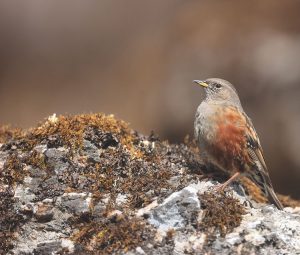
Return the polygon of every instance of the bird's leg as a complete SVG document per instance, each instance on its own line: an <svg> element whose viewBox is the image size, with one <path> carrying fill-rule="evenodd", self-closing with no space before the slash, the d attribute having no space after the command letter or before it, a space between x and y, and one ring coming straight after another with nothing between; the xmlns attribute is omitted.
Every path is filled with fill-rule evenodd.
<svg viewBox="0 0 300 255"><path fill-rule="evenodd" d="M217 191L223 191L229 184L240 176L240 172L237 172L225 182L216 188Z"/></svg>

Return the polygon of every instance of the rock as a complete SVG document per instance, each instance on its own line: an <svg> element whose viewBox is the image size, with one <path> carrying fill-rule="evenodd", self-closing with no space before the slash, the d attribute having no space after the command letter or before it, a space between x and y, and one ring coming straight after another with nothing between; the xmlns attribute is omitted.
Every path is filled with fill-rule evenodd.
<svg viewBox="0 0 300 255"><path fill-rule="evenodd" d="M65 159L68 152L68 150L63 147L58 147L60 148L53 148L47 149L44 153L47 159L48 163L51 168L53 168L57 175L58 174L59 174L65 170L70 165L63 159Z"/></svg>
<svg viewBox="0 0 300 255"><path fill-rule="evenodd" d="M88 160L96 162L100 162L100 151L94 144L89 141L84 139L83 141L84 155L87 156Z"/></svg>
<svg viewBox="0 0 300 255"><path fill-rule="evenodd" d="M61 243L61 241L53 241L51 242L39 243L35 249L33 251L34 254L54 254L52 253L56 252L62 248Z"/></svg>
<svg viewBox="0 0 300 255"><path fill-rule="evenodd" d="M243 181L234 184L224 193L217 193L214 188L220 178L217 173L208 166L204 167L196 146L192 143L174 145L159 141L152 133L149 138L129 129L126 123L101 114L67 117L53 116L39 126L11 137L4 141L0 149L0 254L7 254L178 254L297 254L300 250L300 207L287 207L282 211L278 211L274 206L263 204L252 186ZM286 198L283 202L286 206L300 205L298 201ZM244 194L250 194L255 200L251 199Z"/></svg>
<svg viewBox="0 0 300 255"><path fill-rule="evenodd" d="M92 193L77 193L71 192L73 193L65 193L56 200L56 204L61 208L61 210L67 211L72 214L77 215L88 213L90 210Z"/></svg>
<svg viewBox="0 0 300 255"><path fill-rule="evenodd" d="M245 216L244 216L240 226L236 228L233 232L229 234L223 239L219 240L218 244L216 243L212 246L217 248L225 254L231 254L232 248L240 244L244 244L241 248L241 252L253 253L259 250L261 254L297 254L300 250L300 213L288 213L285 211L280 211L272 206L267 206L259 209L254 208L250 208Z"/></svg>
<svg viewBox="0 0 300 255"><path fill-rule="evenodd" d="M190 221L192 214L200 210L200 202L197 193L198 191L193 184L185 188L180 191L174 193L164 200L162 204L153 209L148 220L153 225L159 229L165 230L181 228L187 225Z"/></svg>
<svg viewBox="0 0 300 255"><path fill-rule="evenodd" d="M47 222L51 221L54 215L53 210L53 206L45 203L37 203L37 207L35 211L34 215L37 221L41 223L46 222Z"/></svg>
<svg viewBox="0 0 300 255"><path fill-rule="evenodd" d="M196 253L200 253L204 250L225 254L253 254L258 252L262 254L295 254L300 251L300 220L299 207L292 210L288 209L284 211L277 210L273 205L266 206L259 208L246 207L247 212L243 217L241 224L230 233L223 237L217 235L216 240L212 241L211 244L203 249L207 240L207 234L198 231L190 226L192 212L198 212L200 215L202 211L200 206L201 201L197 195L208 191L207 187L212 187L212 183L206 182L202 182L197 184L192 184L178 192L175 192L149 212L150 216L148 221L160 230L166 231L172 229L176 229L174 236L174 254ZM243 203L245 199L233 191L232 196L239 199L239 203ZM167 234L160 232L160 237Z"/></svg>
<svg viewBox="0 0 300 255"><path fill-rule="evenodd" d="M24 204L30 203L32 201L37 197L35 195L29 187L26 187L26 184L21 184L17 186L15 190L14 197L16 198ZM29 177L26 177L27 180L31 180L33 178Z"/></svg>

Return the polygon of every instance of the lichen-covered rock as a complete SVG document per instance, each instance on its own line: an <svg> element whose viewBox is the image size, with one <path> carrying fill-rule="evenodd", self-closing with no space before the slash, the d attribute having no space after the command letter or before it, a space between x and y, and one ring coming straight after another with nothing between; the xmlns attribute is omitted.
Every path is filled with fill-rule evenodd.
<svg viewBox="0 0 300 255"><path fill-rule="evenodd" d="M159 236L168 236L168 231L173 230L172 236L174 241L173 254L203 254L201 253L223 254L296 254L300 252L300 208L292 208L288 207L283 211L277 210L273 205L261 206L257 205L253 207L249 205L245 205L243 209L239 206L235 207L234 211L219 216L217 220L223 224L218 227L226 226L226 221L233 224L229 233L222 235L222 228L216 228L219 222L211 222L207 225L205 218L215 218L208 215L211 214L217 214L221 211L225 213L228 208L221 208L228 205L217 204L222 210L214 209L207 212L207 208L203 204L207 198L203 197L213 185L211 182L200 182L196 184L191 184L179 192L175 192L147 213L149 216L148 221L155 226L160 232ZM230 196L233 204L244 204L246 200L245 197L239 195L233 190ZM239 209L244 217L237 219ZM215 200L218 200L218 195L211 191ZM183 212L182 205L186 207L187 212ZM229 198L221 195L223 201Z"/></svg>
<svg viewBox="0 0 300 255"><path fill-rule="evenodd" d="M197 148L192 142L176 145L171 145L158 139L154 134L144 136L128 128L127 124L110 116L99 114L67 116L52 116L38 126L27 131L5 127L0 129L0 254L187 254L217 254L294 254L300 251L300 208L287 207L284 211L279 211L272 206L258 203L264 201L262 196L248 180L242 181L243 187L237 183L224 193L217 193L214 188L218 181L223 181L224 177L208 166L202 165ZM298 206L299 202L282 196L282 202L287 206Z"/></svg>
<svg viewBox="0 0 300 255"><path fill-rule="evenodd" d="M190 185L180 191L174 193L164 200L162 204L158 205L156 208L151 211L150 217L148 221L157 228L164 230L184 228L193 217L194 214L200 211L200 201L198 197L198 190L192 186L195 185Z"/></svg>

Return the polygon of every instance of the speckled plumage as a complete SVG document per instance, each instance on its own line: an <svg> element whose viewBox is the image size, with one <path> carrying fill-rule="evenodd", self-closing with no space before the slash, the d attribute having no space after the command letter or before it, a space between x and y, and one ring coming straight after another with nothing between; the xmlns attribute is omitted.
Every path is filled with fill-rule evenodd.
<svg viewBox="0 0 300 255"><path fill-rule="evenodd" d="M274 191L272 185L268 172L266 164L263 157L263 153L258 136L250 119L243 110L236 90L232 84L224 80L216 78L212 78L204 81L194 81L205 88L206 96L204 101L202 101L197 110L194 125L195 135L204 158L212 163L222 170L234 176L223 185L222 189L230 183L235 178L242 174L250 178L265 194L271 203L275 204L279 210L283 208Z"/></svg>

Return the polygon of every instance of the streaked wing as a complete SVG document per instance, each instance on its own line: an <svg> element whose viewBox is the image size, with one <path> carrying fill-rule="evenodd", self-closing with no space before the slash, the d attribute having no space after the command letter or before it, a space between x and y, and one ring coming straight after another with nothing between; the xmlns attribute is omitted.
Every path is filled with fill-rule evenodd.
<svg viewBox="0 0 300 255"><path fill-rule="evenodd" d="M250 171L248 176L256 185L260 187L262 191L266 194L270 202L276 205L278 209L284 209L277 197L274 191L265 161L263 155L263 151L257 134L250 119L245 115L247 119L247 131L246 135L247 143L247 148L249 156L254 166Z"/></svg>

